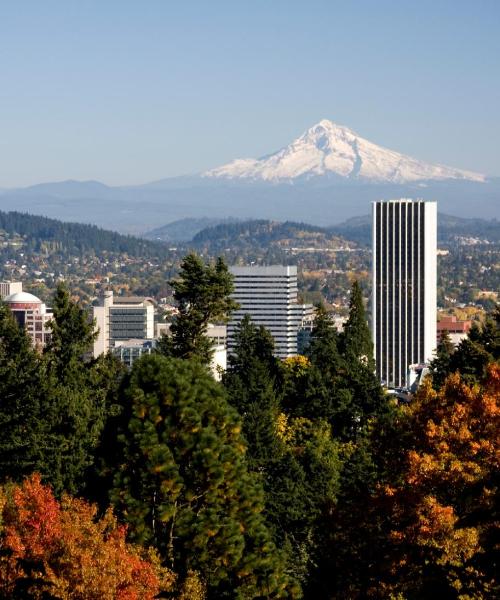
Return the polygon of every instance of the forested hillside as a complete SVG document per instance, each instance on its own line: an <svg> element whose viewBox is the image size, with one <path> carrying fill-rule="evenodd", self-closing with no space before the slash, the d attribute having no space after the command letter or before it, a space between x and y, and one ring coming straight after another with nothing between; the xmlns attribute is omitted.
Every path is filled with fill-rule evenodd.
<svg viewBox="0 0 500 600"><path fill-rule="evenodd" d="M136 257L140 256L144 257L166 255L166 248L162 243L157 243L99 228L93 225L77 223L68 223L44 217L17 212L0 212L0 230L8 234L17 234L23 237L27 249L38 251L43 250L50 246L55 249L68 253L81 252L117 252Z"/></svg>

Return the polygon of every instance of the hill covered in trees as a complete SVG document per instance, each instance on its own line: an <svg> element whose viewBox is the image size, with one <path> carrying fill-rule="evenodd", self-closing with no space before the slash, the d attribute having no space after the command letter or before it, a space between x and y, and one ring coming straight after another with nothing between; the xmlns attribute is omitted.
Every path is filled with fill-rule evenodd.
<svg viewBox="0 0 500 600"><path fill-rule="evenodd" d="M442 213L438 213L438 242L444 244L449 244L460 240L460 238L475 238L497 244L500 243L500 223L497 219L487 220L478 218L474 219L456 217ZM368 246L371 242L371 215L364 215L352 218L340 224L327 228L330 232Z"/></svg>
<svg viewBox="0 0 500 600"><path fill-rule="evenodd" d="M280 244L284 247L321 247L345 244L347 243L338 236L333 235L325 228L304 223L290 222L292 221L281 222L265 220L253 220L237 223L224 223L204 229L193 237L192 245L199 248L222 249L227 246L245 248L267 247L271 245Z"/></svg>
<svg viewBox="0 0 500 600"><path fill-rule="evenodd" d="M18 212L0 212L0 231L12 235L16 234L23 238L25 246L29 250L42 251L50 247L69 254L73 253L92 252L97 254L103 252L110 252L126 254L133 257L165 256L167 252L166 245L98 228L94 225L64 222L54 219Z"/></svg>

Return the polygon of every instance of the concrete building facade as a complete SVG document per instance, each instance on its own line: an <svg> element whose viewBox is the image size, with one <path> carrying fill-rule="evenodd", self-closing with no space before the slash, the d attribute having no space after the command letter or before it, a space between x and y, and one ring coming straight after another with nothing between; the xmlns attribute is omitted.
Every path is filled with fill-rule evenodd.
<svg viewBox="0 0 500 600"><path fill-rule="evenodd" d="M128 340L145 340L154 338L154 307L153 300L149 298L133 297L115 297L112 291L106 291L98 306L93 307L93 314L99 333L94 345L94 357L107 352L115 346L116 342Z"/></svg>
<svg viewBox="0 0 500 600"><path fill-rule="evenodd" d="M255 325L263 326L271 332L275 342L275 353L280 358L286 358L297 354L297 333L302 322L303 312L297 303L297 266L249 266L247 267L231 267L230 271L234 278L234 292L232 297L241 306L233 313L232 318L227 327L227 346L229 355L234 345L234 339L237 327L245 315L249 315Z"/></svg>
<svg viewBox="0 0 500 600"><path fill-rule="evenodd" d="M373 245L372 264L372 331L377 372L380 379L390 388L408 386L408 369L410 365L423 364L432 359L436 344L436 322L437 318L436 299L437 273L437 203L419 200L400 199L374 202L372 206L372 241Z"/></svg>

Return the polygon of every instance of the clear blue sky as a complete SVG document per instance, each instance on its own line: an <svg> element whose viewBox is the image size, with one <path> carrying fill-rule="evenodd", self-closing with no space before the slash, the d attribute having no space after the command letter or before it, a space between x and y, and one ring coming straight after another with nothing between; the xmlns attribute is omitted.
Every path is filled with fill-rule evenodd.
<svg viewBox="0 0 500 600"><path fill-rule="evenodd" d="M500 0L354 0L350 1L236 0L229 1L151 0L8 0L0 3L0 188L64 179L97 179L109 184L136 183L203 170L239 157L258 156L277 150L320 119L327 118L346 125L372 141L422 159L500 175Z"/></svg>

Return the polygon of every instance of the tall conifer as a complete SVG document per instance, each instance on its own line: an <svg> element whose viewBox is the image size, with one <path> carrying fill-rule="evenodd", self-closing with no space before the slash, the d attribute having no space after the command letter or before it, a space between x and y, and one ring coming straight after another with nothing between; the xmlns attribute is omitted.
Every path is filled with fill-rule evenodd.
<svg viewBox="0 0 500 600"><path fill-rule="evenodd" d="M348 362L361 362L367 365L370 370L374 371L373 345L363 302L363 298L361 288L357 280L354 280L351 289L351 293L349 305L349 315L340 338L340 349Z"/></svg>
<svg viewBox="0 0 500 600"><path fill-rule="evenodd" d="M263 492L255 477L248 472L245 460L246 447L241 434L241 424L237 413L227 402L223 389L198 362L153 356L145 356L135 364L124 386L122 400L123 412L118 419L115 453L115 476L111 499L130 525L130 534L134 540L155 545L169 565L182 574L193 568L199 570L207 581L212 598L294 597L294 591L283 574L281 555L272 542L263 517Z"/></svg>
<svg viewBox="0 0 500 600"><path fill-rule="evenodd" d="M212 359L213 349L211 342L206 336L207 327L210 321L224 321L237 306L230 296L233 290L232 276L229 272L226 264L222 258L218 258L215 265L206 265L198 255L191 253L183 259L178 277L171 282L179 312L171 326L172 340L161 340L159 348L160 353L181 358L194 358L208 365Z"/></svg>

